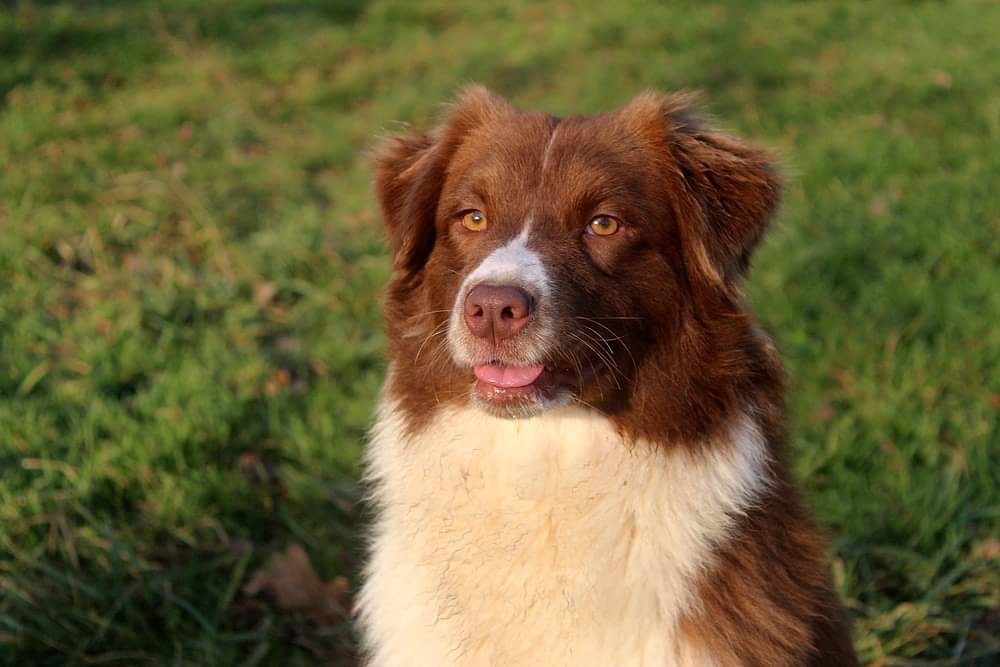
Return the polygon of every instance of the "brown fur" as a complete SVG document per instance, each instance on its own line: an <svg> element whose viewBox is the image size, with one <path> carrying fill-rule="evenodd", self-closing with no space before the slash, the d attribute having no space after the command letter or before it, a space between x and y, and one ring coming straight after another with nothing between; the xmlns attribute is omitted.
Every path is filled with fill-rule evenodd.
<svg viewBox="0 0 1000 667"><path fill-rule="evenodd" d="M567 327L578 326L573 314L596 318L604 338L615 342L607 364L583 346L568 345L558 362L580 370L581 360L596 370L586 382L580 372L579 401L609 415L622 433L672 447L703 447L741 411L753 415L767 439L776 484L742 522L699 585L699 608L685 620L685 631L731 665L856 665L845 622L823 568L826 548L790 484L784 455L783 376L776 352L752 320L739 291L752 254L779 202L780 180L769 154L710 129L692 110L690 97L646 93L616 113L560 120L544 114L521 113L483 88L471 87L461 95L440 127L429 135L418 133L386 139L376 158L376 191L394 253L394 269L385 304L391 358L400 361L386 390L402 406L411 429L418 429L439 406L469 402L470 372L451 362L441 332L462 277L489 253L515 236L526 219L532 219L533 246L560 270L559 280L575 287L557 306ZM626 221L623 231L610 239L579 238L574 231L599 210ZM454 223L462 210L489 210L491 234L461 234Z"/></svg>

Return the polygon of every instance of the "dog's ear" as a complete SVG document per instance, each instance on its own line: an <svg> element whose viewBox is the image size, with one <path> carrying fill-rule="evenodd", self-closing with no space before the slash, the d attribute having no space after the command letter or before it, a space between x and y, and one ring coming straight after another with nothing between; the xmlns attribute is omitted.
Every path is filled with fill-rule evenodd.
<svg viewBox="0 0 1000 667"><path fill-rule="evenodd" d="M696 98L689 94L664 95L646 92L636 98L619 113L631 130L658 142L666 153L659 169L669 181L668 186L687 265L701 277L728 287L736 285L747 273L753 251L760 240L780 201L781 181L775 162L767 152L727 136L711 128L696 111Z"/></svg>
<svg viewBox="0 0 1000 667"><path fill-rule="evenodd" d="M393 251L395 267L415 274L422 268L434 246L437 207L449 163L457 150L469 133L490 120L512 113L512 107L505 101L480 85L471 85L462 90L438 127L429 133L412 133L386 137L374 153L375 191L383 216L389 241Z"/></svg>

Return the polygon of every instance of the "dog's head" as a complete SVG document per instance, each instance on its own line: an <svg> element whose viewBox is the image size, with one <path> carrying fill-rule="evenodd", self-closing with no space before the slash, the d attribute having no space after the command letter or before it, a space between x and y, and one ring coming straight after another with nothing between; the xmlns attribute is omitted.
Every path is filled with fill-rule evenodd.
<svg viewBox="0 0 1000 667"><path fill-rule="evenodd" d="M728 353L710 339L732 333L713 329L742 316L738 287L779 197L778 177L766 154L712 130L690 109L687 96L646 93L615 112L592 117L558 118L538 113L522 113L480 86L463 92L442 124L429 134L409 134L386 139L376 156L376 189L394 254L394 272L385 307L396 383L411 403L471 401L495 415L519 416L575 401L609 411L628 404L643 372L664 391L679 391L675 381L698 382L687 376L712 372L709 356ZM693 366L678 375L677 365Z"/></svg>

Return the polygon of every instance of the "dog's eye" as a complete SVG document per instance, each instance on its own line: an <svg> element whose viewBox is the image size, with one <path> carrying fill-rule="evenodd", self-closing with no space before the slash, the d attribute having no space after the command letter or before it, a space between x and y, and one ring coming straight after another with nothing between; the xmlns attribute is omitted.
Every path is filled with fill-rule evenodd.
<svg viewBox="0 0 1000 667"><path fill-rule="evenodd" d="M477 210L471 210L464 214L461 221L463 226L470 231L482 231L486 229L488 224L485 214L481 211Z"/></svg>
<svg viewBox="0 0 1000 667"><path fill-rule="evenodd" d="M615 234L619 229L621 224L617 219L610 216L603 215L593 218L588 224L586 233L598 236L609 236Z"/></svg>

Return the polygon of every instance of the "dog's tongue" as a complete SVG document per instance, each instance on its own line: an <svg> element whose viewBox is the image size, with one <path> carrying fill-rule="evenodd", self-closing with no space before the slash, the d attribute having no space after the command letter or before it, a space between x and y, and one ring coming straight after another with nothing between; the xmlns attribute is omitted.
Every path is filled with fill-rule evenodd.
<svg viewBox="0 0 1000 667"><path fill-rule="evenodd" d="M502 388L514 388L527 386L534 382L542 373L544 369L543 365L516 367L490 364L474 366L474 374L482 382Z"/></svg>

